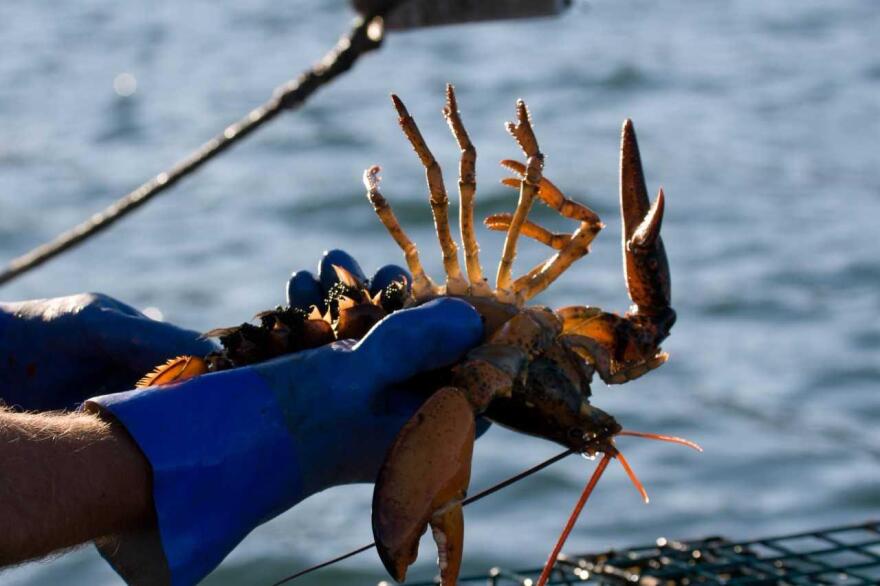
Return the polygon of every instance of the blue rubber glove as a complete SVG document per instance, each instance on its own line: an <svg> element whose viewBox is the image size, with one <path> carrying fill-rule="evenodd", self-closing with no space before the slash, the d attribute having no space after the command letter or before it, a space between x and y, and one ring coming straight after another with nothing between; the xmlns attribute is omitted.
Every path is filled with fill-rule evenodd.
<svg viewBox="0 0 880 586"><path fill-rule="evenodd" d="M85 408L115 419L126 428L151 464L153 475L153 493L159 535L123 535L98 546L103 554L129 583L195 584L208 574L252 529L319 491L341 484L374 481L385 453L401 428L427 396L403 383L417 374L453 364L482 340L483 328L479 314L463 300L445 298L387 316L361 342L344 341L256 365L202 376L176 385L144 389L90 399ZM355 274L350 257L336 250L321 265L337 264ZM322 268L314 280L322 292L331 281L320 279L331 270ZM307 282L298 272L291 281ZM293 286L295 303L299 289Z"/></svg>
<svg viewBox="0 0 880 586"><path fill-rule="evenodd" d="M292 306L307 310L312 306L317 307L323 313L326 309L324 305L324 301L330 288L338 282L338 277L333 267L335 265L345 269L354 276L363 282L367 281L364 273L357 261L347 253L341 250L336 249L325 252L319 263L317 277L308 271L299 271L292 274L286 289L287 303ZM369 281L370 285L369 289L371 296L385 288L393 282L403 280L410 286L412 282L412 277L408 271L397 265L385 265L375 272L373 276Z"/></svg>
<svg viewBox="0 0 880 586"><path fill-rule="evenodd" d="M72 409L91 396L130 389L140 377L168 359L183 354L203 355L215 349L211 342L199 338L198 333L153 320L131 307L105 295L89 293L59 298L0 304L0 399L7 404L26 410Z"/></svg>

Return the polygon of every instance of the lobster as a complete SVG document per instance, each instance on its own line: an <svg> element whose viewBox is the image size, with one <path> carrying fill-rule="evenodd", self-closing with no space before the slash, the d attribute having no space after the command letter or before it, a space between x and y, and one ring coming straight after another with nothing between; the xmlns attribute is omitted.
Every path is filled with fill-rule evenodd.
<svg viewBox="0 0 880 586"><path fill-rule="evenodd" d="M461 564L464 525L462 507L469 482L477 416L517 431L544 438L586 455L605 454L601 471L610 457L618 457L638 487L643 490L614 442L615 435L627 434L613 416L591 404L591 383L595 374L607 384L623 384L666 363L668 355L659 348L677 319L670 303L670 270L660 232L666 203L662 188L652 204L649 199L633 122L626 120L622 127L620 161L620 197L625 282L632 305L623 316L590 306L572 306L555 309L527 304L585 255L604 225L595 211L569 198L543 174L544 161L525 102L516 103L516 121L506 125L524 155L524 162L505 160L500 163L514 174L501 182L519 191L515 212L494 214L484 220L488 229L507 232L493 288L481 269L474 219L476 151L462 122L453 86L447 86L443 114L461 151L458 186L464 270L449 226L449 200L440 167L400 97L391 95L400 125L425 169L430 201L445 273L443 283L434 282L424 271L417 248L401 226L380 189L379 166L366 169L363 178L369 200L383 225L402 251L413 279L377 292L340 267L339 282L323 307L306 311L281 307L258 315L262 323L214 330L207 335L219 337L224 349L204 357L179 357L144 378L142 386L163 384L203 373L252 363L345 338L360 338L386 314L443 296L459 297L473 306L484 320L484 340L457 364L426 382L430 396L396 436L377 475L373 496L372 525L379 556L391 576L401 583L417 555L420 538L430 526L437 548L442 585L455 585ZM519 237L529 237L556 251L551 257L516 279L512 273ZM570 234L554 233L527 218L536 200L578 224Z"/></svg>

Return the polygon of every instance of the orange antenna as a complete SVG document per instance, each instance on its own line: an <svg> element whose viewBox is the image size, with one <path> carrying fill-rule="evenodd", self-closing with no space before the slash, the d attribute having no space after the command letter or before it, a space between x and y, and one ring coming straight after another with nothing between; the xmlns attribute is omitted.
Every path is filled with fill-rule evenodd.
<svg viewBox="0 0 880 586"><path fill-rule="evenodd" d="M677 444L685 446L700 452L703 452L702 446L690 440L684 438L659 434L650 433L627 430L619 431L616 435L623 436L629 436L638 437Z"/></svg>
<svg viewBox="0 0 880 586"><path fill-rule="evenodd" d="M613 452L609 451L604 456L585 487L553 549L537 582L537 586L545 586L549 578L553 567L559 554L592 492L608 465L612 457L614 457Z"/></svg>
<svg viewBox="0 0 880 586"><path fill-rule="evenodd" d="M644 502L648 504L650 499L643 485L640 481L624 456L615 445L616 455L625 471L634 485L641 495ZM612 444L613 446L613 439Z"/></svg>
<svg viewBox="0 0 880 586"><path fill-rule="evenodd" d="M545 586L549 578L556 561L579 516L591 494L612 458L618 458L626 473L642 497L645 503L649 503L649 497L643 485L621 452L617 449L612 439L610 448L606 452L584 489L550 555L537 582L537 586ZM628 430L624 430L615 435L638 437L673 443L685 446L701 452L704 450L695 442L679 437Z"/></svg>

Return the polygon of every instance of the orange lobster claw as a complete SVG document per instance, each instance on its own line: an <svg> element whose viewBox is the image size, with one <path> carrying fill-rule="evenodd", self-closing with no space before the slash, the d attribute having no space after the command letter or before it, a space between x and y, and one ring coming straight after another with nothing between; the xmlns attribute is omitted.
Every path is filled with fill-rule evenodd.
<svg viewBox="0 0 880 586"><path fill-rule="evenodd" d="M405 425L390 448L378 476L373 495L372 526L379 556L388 571L399 583L404 580L409 566L416 560L420 538L430 524L437 544L442 586L453 586L456 582L462 558L463 526L462 503L469 483L472 453L475 436L475 421L473 408L462 391L454 387L444 387L431 396Z"/></svg>
<svg viewBox="0 0 880 586"><path fill-rule="evenodd" d="M640 314L651 315L665 312L670 307L670 273L666 254L660 233L665 203L662 188L652 207L649 200L635 131L631 120L627 119L623 126L621 142L620 189L620 201L623 226L623 247L625 274L629 295Z"/></svg>

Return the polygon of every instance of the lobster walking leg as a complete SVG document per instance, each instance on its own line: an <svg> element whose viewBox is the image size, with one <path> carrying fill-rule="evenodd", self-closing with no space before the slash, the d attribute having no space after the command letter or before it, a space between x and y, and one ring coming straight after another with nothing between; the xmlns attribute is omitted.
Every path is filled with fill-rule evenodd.
<svg viewBox="0 0 880 586"><path fill-rule="evenodd" d="M474 206L476 186L475 168L476 152L461 119L453 86L448 83L446 93L446 104L443 110L444 116L461 150L459 173L460 229L465 258L465 263L471 294L482 296L491 296L491 291L484 277L479 259L479 249L474 226Z"/></svg>
<svg viewBox="0 0 880 586"><path fill-rule="evenodd" d="M559 250L563 249L571 240L571 234L565 233L553 233L541 226L527 219L523 224L521 230L522 235L533 239L549 247ZM509 230L513 215L509 213L497 213L489 216L484 219L484 223L490 230L499 231L505 231Z"/></svg>
<svg viewBox="0 0 880 586"><path fill-rule="evenodd" d="M436 231L440 243L444 267L447 278L447 293L454 295L459 295L467 293L467 284L462 276L458 259L457 246L451 235L448 217L448 199L440 167L423 138L415 122L398 96L392 94L391 98L399 117L398 121L403 131L425 168L426 176L429 188L431 206L435 222Z"/></svg>
<svg viewBox="0 0 880 586"><path fill-rule="evenodd" d="M539 183L538 196L544 203L565 217L579 221L595 224L601 223L599 216L592 210L586 206L568 198L546 177L542 177ZM501 161L501 165L516 173L519 177L503 178L502 183L508 186L518 188L521 181L526 176L526 166L517 161L508 159Z"/></svg>
<svg viewBox="0 0 880 586"><path fill-rule="evenodd" d="M553 234L539 225L527 221L523 224L522 233L560 251L557 255L533 269L513 283L512 289L520 301L526 301L544 290L576 260L587 254L591 242L604 226L596 213L585 206L567 198L563 194L552 182L542 177L538 185L538 196L550 207L556 210L565 217L577 220L581 223L572 235ZM520 180L511 178L501 181L506 185L512 186L525 181L528 174L528 167L514 160L503 160L502 165L520 175ZM505 214L497 214L484 220L490 229L501 230L510 227L515 219Z"/></svg>
<svg viewBox="0 0 880 586"><path fill-rule="evenodd" d="M379 177L380 167L374 166L364 172L363 181L367 191L367 196L379 218L397 244L402 249L409 269L413 277L412 290L413 295L417 300L433 296L437 293L437 287L427 275L421 263L417 247L407 235L399 223L390 206L379 190Z"/></svg>
<svg viewBox="0 0 880 586"><path fill-rule="evenodd" d="M518 293L524 301L530 299L545 289L576 261L588 253L590 245L600 230L600 225L582 223L571 236L570 241L555 255L541 266L540 270L535 273L530 273L516 281L513 286L514 291Z"/></svg>
<svg viewBox="0 0 880 586"><path fill-rule="evenodd" d="M542 176L543 164L543 155L540 151L531 124L528 111L524 103L520 99L517 103L517 123L508 123L507 129L521 147L527 159L525 175L520 185L520 194L517 208L511 220L498 269L496 280L496 288L501 296L506 296L511 284L512 267L516 254L517 241L522 227L527 217L538 190L538 185Z"/></svg>

